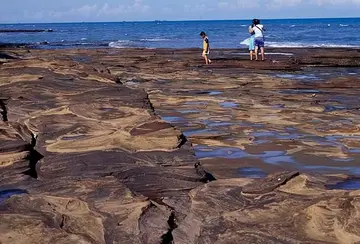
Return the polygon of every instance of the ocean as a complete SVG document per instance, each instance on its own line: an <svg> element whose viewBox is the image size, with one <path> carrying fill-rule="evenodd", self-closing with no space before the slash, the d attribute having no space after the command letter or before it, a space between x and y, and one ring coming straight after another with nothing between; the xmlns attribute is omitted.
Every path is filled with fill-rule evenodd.
<svg viewBox="0 0 360 244"><path fill-rule="evenodd" d="M212 48L241 48L240 42L249 37L247 30L252 20L216 20L212 21L163 21L141 22L83 23L54 23L32 24L0 24L0 29L51 29L55 32L31 33L0 33L0 43L16 43L31 44L38 48L50 49L71 48L95 48L99 47L122 48L197 48L202 46L199 34L202 30L208 33ZM266 46L271 47L339 47L360 48L360 18L344 18L342 19L303 19L263 20L266 30Z"/></svg>

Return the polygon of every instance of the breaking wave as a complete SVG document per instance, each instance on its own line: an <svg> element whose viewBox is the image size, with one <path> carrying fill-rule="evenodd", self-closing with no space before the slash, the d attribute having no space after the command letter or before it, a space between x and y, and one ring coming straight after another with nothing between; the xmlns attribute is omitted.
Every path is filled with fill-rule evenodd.
<svg viewBox="0 0 360 244"><path fill-rule="evenodd" d="M119 41L111 42L107 45L112 48L125 48L134 47L133 42L129 40L117 40Z"/></svg>
<svg viewBox="0 0 360 244"><path fill-rule="evenodd" d="M158 42L167 41L171 41L171 39L161 38L146 38L144 39L140 39L140 41L145 42Z"/></svg>
<svg viewBox="0 0 360 244"><path fill-rule="evenodd" d="M336 44L313 44L305 43L287 42L268 42L265 44L269 47L273 47L294 48L301 48L312 47L317 48L315 47L328 48L359 48L359 46L354 45Z"/></svg>

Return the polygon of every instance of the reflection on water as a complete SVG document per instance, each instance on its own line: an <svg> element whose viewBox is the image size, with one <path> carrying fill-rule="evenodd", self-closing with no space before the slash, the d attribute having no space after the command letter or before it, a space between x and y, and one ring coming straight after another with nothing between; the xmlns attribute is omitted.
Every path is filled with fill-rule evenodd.
<svg viewBox="0 0 360 244"><path fill-rule="evenodd" d="M208 127L224 127L234 125L234 123L228 122L210 122L206 124Z"/></svg>
<svg viewBox="0 0 360 244"><path fill-rule="evenodd" d="M167 122L172 123L182 121L185 119L181 117L171 116L165 116L161 118L163 119L163 120Z"/></svg>
<svg viewBox="0 0 360 244"><path fill-rule="evenodd" d="M279 78L290 79L307 80L320 80L320 78L312 74L307 75L299 74L278 74L275 76Z"/></svg>
<svg viewBox="0 0 360 244"><path fill-rule="evenodd" d="M226 108L234 108L238 106L236 103L232 102L221 102L220 105L221 107Z"/></svg>
<svg viewBox="0 0 360 244"><path fill-rule="evenodd" d="M214 96L222 94L224 92L216 91L212 91L208 93L210 96Z"/></svg>
<svg viewBox="0 0 360 244"><path fill-rule="evenodd" d="M190 110L185 110L187 109L183 110L178 110L178 112L180 112L182 114L188 114L199 113L200 111L196 109Z"/></svg>
<svg viewBox="0 0 360 244"><path fill-rule="evenodd" d="M255 178L253 179L259 178L263 178L267 177L267 174L259 168L249 167L244 167L246 168L242 168L238 169L237 173L239 177L250 178Z"/></svg>
<svg viewBox="0 0 360 244"><path fill-rule="evenodd" d="M219 147L213 148L205 146L196 146L195 149L195 153L197 157L197 158L201 159L206 158L223 158L232 159L249 157L250 155L246 152L238 148L225 148Z"/></svg>
<svg viewBox="0 0 360 244"><path fill-rule="evenodd" d="M201 146L196 146L195 149L196 156L200 159L209 158L217 158L234 159L249 158L258 159L262 159L265 163L270 164L278 164L285 163L298 164L293 157L285 154L287 153L283 151L265 151L259 154L251 154L245 151L238 148L222 147L208 147L203 145Z"/></svg>
<svg viewBox="0 0 360 244"><path fill-rule="evenodd" d="M322 93L318 90L314 89L288 89L280 91L285 94L295 94L293 95L300 94L317 94Z"/></svg>

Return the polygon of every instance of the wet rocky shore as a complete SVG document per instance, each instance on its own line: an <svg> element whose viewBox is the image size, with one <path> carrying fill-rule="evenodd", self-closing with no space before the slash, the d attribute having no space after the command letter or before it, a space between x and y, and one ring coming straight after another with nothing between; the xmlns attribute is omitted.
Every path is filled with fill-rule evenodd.
<svg viewBox="0 0 360 244"><path fill-rule="evenodd" d="M207 243L360 243L360 60L360 50L351 49L269 49L266 62L248 61L244 50L213 50L212 55L213 65L203 66L199 50L193 49L174 50L164 49L100 49L42 50L2 47L0 54L0 243Z"/></svg>

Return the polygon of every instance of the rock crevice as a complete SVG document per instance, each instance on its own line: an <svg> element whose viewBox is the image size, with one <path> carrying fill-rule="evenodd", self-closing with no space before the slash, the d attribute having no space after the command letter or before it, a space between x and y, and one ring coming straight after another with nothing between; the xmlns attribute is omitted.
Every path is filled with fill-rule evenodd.
<svg viewBox="0 0 360 244"><path fill-rule="evenodd" d="M6 122L8 121L8 114L7 110L6 103L7 100L3 99L0 99L0 107L1 111L0 111L2 118L3 121Z"/></svg>

